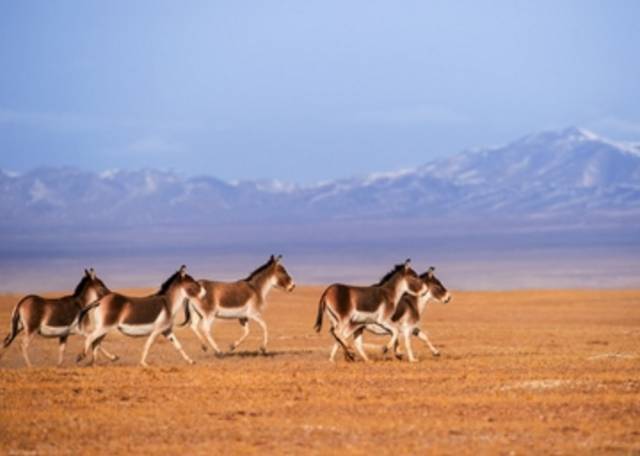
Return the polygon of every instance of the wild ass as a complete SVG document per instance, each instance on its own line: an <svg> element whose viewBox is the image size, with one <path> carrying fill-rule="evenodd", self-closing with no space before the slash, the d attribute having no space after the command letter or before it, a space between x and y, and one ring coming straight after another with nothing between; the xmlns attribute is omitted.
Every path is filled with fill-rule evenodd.
<svg viewBox="0 0 640 456"><path fill-rule="evenodd" d="M27 366L31 367L28 351L29 344L37 333L46 338L59 338L59 350L58 365L62 364L68 336L72 334L83 334L87 328L89 321L79 325L79 317L81 310L85 308L91 303L109 293L108 288L97 276L93 268L84 271L84 275L71 295L53 299L34 295L29 295L21 299L13 309L11 317L10 331L4 340L1 357L20 331L26 331L22 340L22 353ZM113 361L118 358L103 349L102 353Z"/></svg>
<svg viewBox="0 0 640 456"><path fill-rule="evenodd" d="M94 362L100 344L109 332L116 329L128 336L149 336L145 343L140 363L144 367L148 366L146 360L150 347L160 333L171 342L177 350L189 364L195 363L185 352L173 332L173 320L178 311L183 308L187 312L187 299L201 299L205 294L204 288L190 276L186 272L186 266L183 266L164 282L157 293L146 297L131 297L116 293L111 293L103 297L94 304L84 309L80 317L82 319L91 308L95 308L95 328L86 338L84 350L78 355L77 362L85 358L91 348L93 350L90 365Z"/></svg>
<svg viewBox="0 0 640 456"><path fill-rule="evenodd" d="M404 294L421 295L427 292L427 287L410 266L410 260L408 259L402 264L397 265L381 279L378 284L371 286L353 286L341 284L333 284L324 291L319 302L316 322L314 327L317 333L321 330L323 316L326 311L331 323L330 332L336 341L330 355L330 361L334 363L336 353L340 347L344 348L346 359L353 360L353 356L349 351L345 341L360 328L367 325L373 325L392 335L386 349L394 348L399 332L397 326L392 322L392 317L401 298ZM368 362L369 360L361 345L361 339L357 339L355 345L358 352L364 361Z"/></svg>
<svg viewBox="0 0 640 456"><path fill-rule="evenodd" d="M207 350L204 337L216 354L222 354L211 333L212 326L216 318L225 319L238 319L243 328L243 335L230 346L230 351L234 351L249 335L249 320L255 321L261 328L263 332L263 340L260 350L265 355L268 341L268 330L262 315L267 303L266 299L270 290L275 287L291 292L295 287L295 283L282 263L282 254L276 257L272 255L266 263L259 267L244 279L234 282L221 282L205 280L198 281L206 291L206 296L198 302L191 302L191 328L201 342L203 351Z"/></svg>
<svg viewBox="0 0 640 456"><path fill-rule="evenodd" d="M426 295L416 296L406 293L403 295L391 319L393 323L403 336L409 362L417 361L412 349L411 342L411 336L414 335L424 342L429 348L434 356L440 356L439 352L433 345L429 339L426 332L420 326L420 321L423 314L429 301L434 300L446 304L452 299L451 295L434 273L435 267L430 267L427 271L420 275L420 279L424 282L428 289ZM354 333L354 338L356 345L362 345L362 334L365 329L375 334L381 335L388 334L388 332L376 325L368 325L359 329ZM398 340L394 346L394 354L398 359L402 358L398 352ZM383 353L386 352L387 346L383 346Z"/></svg>

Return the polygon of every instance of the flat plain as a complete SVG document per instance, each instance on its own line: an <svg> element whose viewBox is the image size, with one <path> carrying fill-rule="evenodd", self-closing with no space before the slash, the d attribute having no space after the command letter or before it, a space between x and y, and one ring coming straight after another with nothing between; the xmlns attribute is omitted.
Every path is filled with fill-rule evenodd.
<svg viewBox="0 0 640 456"><path fill-rule="evenodd" d="M56 368L57 340L36 338L30 349L35 368L26 369L20 353L20 335L0 360L0 453L12 454L145 453L252 453L325 454L336 452L414 454L434 453L549 454L603 453L640 454L640 291L562 290L490 292L456 292L448 305L432 304L422 321L442 355L435 359L417 338L413 344L420 361L414 364L386 358L372 350L373 363L327 362L331 343L326 320L322 333L316 334L312 328L322 286L299 287L291 294L274 290L264 315L270 330L269 355L259 356L260 328L251 324L251 334L237 353L220 358L203 351L188 327L175 332L197 365L187 366L166 340L159 340L151 349L148 369L137 366L144 340L113 334L105 338L105 346L120 356L117 362L100 361L95 367L76 366L75 359L83 339L71 337L64 366ZM213 334L221 347L226 347L242 333L236 321L215 324ZM0 329L8 330L10 311L19 296L0 295ZM386 339L367 335L367 342L380 343ZM140 296L150 290L128 290Z"/></svg>

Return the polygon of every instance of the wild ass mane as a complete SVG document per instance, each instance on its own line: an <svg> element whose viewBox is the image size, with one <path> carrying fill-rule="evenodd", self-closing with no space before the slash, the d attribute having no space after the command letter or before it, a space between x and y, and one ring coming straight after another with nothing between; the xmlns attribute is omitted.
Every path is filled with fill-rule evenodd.
<svg viewBox="0 0 640 456"><path fill-rule="evenodd" d="M270 258L267 262L256 269L251 273L244 279L243 280L248 282L255 278L255 277L269 267L274 262L273 258Z"/></svg>
<svg viewBox="0 0 640 456"><path fill-rule="evenodd" d="M84 275L83 277L76 287L73 293L73 296L78 296L83 290L87 283L90 279L87 275Z"/></svg>
<svg viewBox="0 0 640 456"><path fill-rule="evenodd" d="M155 294L157 296L165 294L168 290L172 284L180 275L183 270L184 266L179 270L177 271L166 280L162 284L160 288Z"/></svg>
<svg viewBox="0 0 640 456"><path fill-rule="evenodd" d="M405 267L405 263L400 263L402 264L397 264L386 274L376 283L371 286L380 286L385 284L392 276L403 268Z"/></svg>

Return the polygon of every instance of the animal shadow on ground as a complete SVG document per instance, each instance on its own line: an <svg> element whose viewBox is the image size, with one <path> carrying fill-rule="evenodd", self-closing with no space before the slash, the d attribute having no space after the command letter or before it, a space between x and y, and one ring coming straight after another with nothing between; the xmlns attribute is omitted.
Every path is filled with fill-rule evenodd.
<svg viewBox="0 0 640 456"><path fill-rule="evenodd" d="M314 352L311 350L299 349L297 350L277 350L271 351L271 350L264 352L260 350L248 351L250 350L238 351L221 354L219 358L230 358L234 357L243 358L266 357L277 357L289 355L301 355L310 354Z"/></svg>

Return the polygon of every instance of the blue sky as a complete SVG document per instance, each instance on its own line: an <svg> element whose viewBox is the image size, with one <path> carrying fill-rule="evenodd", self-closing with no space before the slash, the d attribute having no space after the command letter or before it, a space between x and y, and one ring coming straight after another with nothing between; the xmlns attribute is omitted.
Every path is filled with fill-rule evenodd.
<svg viewBox="0 0 640 456"><path fill-rule="evenodd" d="M226 179L275 178L303 182L413 166L468 147L503 143L533 131L579 125L617 139L640 140L640 2L636 1L367 1L184 1L109 1L20 1L0 3L0 168L22 171L41 165L69 165L89 169L156 167L191 174L207 173Z"/></svg>

